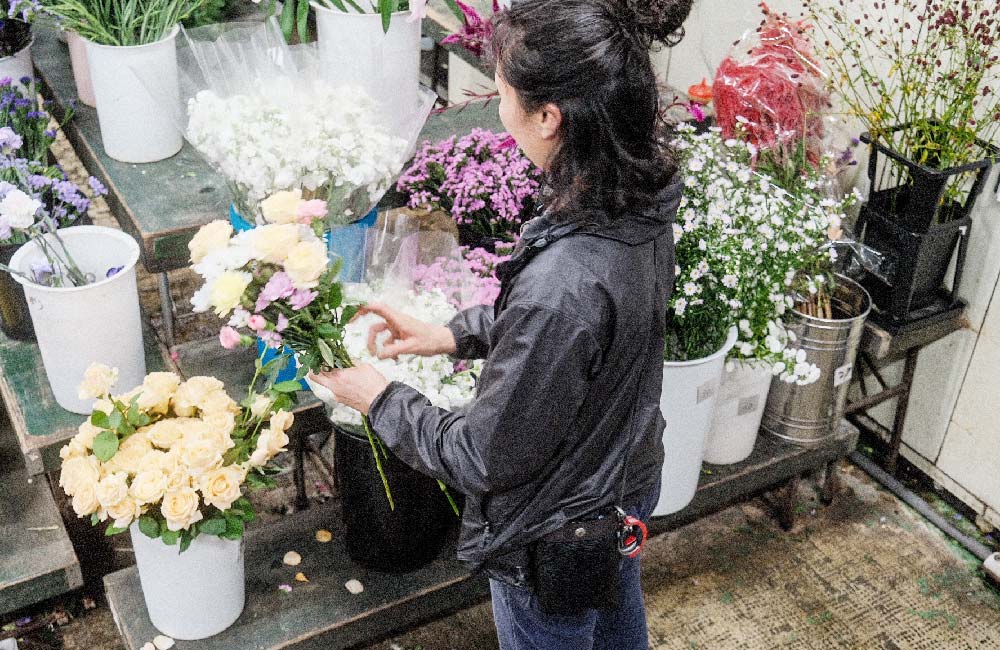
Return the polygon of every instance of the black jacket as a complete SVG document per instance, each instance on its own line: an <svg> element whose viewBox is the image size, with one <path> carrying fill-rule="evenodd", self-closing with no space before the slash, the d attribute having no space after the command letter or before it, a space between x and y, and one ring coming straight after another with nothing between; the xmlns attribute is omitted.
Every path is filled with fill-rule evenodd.
<svg viewBox="0 0 1000 650"><path fill-rule="evenodd" d="M527 584L527 545L570 520L583 517L610 505L631 505L658 482L663 458L662 433L665 425L659 410L666 308L674 280L673 222L681 190L675 182L660 194L657 207L643 214L626 216L606 225L562 226L551 223L544 215L528 222L513 258L500 272L504 287L495 307L477 307L462 312L449 324L458 344L457 357L486 359L474 402L458 413L433 407L423 395L404 384L393 382L371 405L372 428L403 462L458 489L467 496L457 556L472 569L487 568L492 576L517 585Z"/></svg>

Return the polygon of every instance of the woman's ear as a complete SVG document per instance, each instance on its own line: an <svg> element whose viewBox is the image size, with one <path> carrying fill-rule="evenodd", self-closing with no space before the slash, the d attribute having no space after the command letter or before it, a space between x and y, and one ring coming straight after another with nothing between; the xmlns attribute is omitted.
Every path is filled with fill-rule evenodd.
<svg viewBox="0 0 1000 650"><path fill-rule="evenodd" d="M543 140L552 140L558 135L562 120L562 113L558 106L554 103L550 102L542 106L536 114L538 134Z"/></svg>

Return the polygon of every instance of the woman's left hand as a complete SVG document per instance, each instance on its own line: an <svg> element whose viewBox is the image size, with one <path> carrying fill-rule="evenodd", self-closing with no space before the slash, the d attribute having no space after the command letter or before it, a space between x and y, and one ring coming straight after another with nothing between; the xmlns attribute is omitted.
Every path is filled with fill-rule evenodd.
<svg viewBox="0 0 1000 650"><path fill-rule="evenodd" d="M330 390L338 402L367 415L371 405L378 396L382 393L389 383L384 376L367 363L352 368L333 370L317 374L310 372L310 378Z"/></svg>

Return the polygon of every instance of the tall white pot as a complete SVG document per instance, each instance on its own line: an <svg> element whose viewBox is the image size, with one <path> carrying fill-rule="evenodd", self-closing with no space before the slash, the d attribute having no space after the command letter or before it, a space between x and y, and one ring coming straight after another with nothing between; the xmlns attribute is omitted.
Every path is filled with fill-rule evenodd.
<svg viewBox="0 0 1000 650"><path fill-rule="evenodd" d="M146 372L135 268L141 250L132 237L119 230L97 226L76 226L57 231L70 255L83 272L93 274L97 281L81 287L49 287L36 284L18 275L13 276L24 288L44 367L57 403L73 413L90 414L93 399L84 400L78 397L78 387L90 363L98 362L119 369L119 387L124 391L141 384ZM11 268L29 275L32 264L44 262L46 258L36 241L31 241L16 251L11 259ZM121 271L106 279L107 270L122 266Z"/></svg>
<svg viewBox="0 0 1000 650"><path fill-rule="evenodd" d="M31 82L26 86L20 82L24 78L34 79L34 73L31 49L33 41L33 36L32 41L16 53L10 56L0 58L0 79L9 77L15 85L27 91L29 95L33 96L34 83Z"/></svg>
<svg viewBox="0 0 1000 650"><path fill-rule="evenodd" d="M711 424L719 392L719 387L726 357L737 340L737 330L732 328L724 346L712 355L698 360L679 362L665 362L660 406L666 425L663 436L665 456L661 477L661 489L659 501L652 514L656 516L669 515L682 509L690 503L696 492L705 450L706 436Z"/></svg>
<svg viewBox="0 0 1000 650"><path fill-rule="evenodd" d="M88 106L95 107L96 103L86 51L86 42L80 35L74 32L66 32L66 40L69 51L71 65L78 96L81 102Z"/></svg>
<svg viewBox="0 0 1000 650"><path fill-rule="evenodd" d="M181 149L179 81L175 40L180 28L176 26L166 37L155 43L137 46L109 46L86 41L86 51L104 148L109 157L122 162L133 163L147 163L169 158Z"/></svg>
<svg viewBox="0 0 1000 650"><path fill-rule="evenodd" d="M318 47L328 80L335 85L356 85L364 89L384 109L386 118L390 119L403 108L403 113L408 113L417 103L419 83L421 20L409 21L410 11L403 11L392 14L389 31L383 32L380 14L348 12L328 8L316 2L311 2L317 21Z"/></svg>
<svg viewBox="0 0 1000 650"><path fill-rule="evenodd" d="M707 440L704 462L721 465L741 462L750 456L755 446L768 394L770 390L772 375L770 368L765 362L728 362L723 374L719 398Z"/></svg>
<svg viewBox="0 0 1000 650"><path fill-rule="evenodd" d="M181 553L178 545L168 546L160 539L151 539L140 531L134 522L130 530L142 591L151 623L163 634L179 640L194 640L207 638L225 630L238 619L245 605L245 586L243 541L224 540L216 536L203 534L194 539L188 549Z"/></svg>

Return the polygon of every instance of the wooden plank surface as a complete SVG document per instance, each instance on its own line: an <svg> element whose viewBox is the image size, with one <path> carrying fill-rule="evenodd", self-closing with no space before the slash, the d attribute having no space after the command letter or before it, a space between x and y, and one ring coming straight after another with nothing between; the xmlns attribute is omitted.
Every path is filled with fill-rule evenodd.
<svg viewBox="0 0 1000 650"><path fill-rule="evenodd" d="M76 431L85 416L69 412L58 405L52 392L37 344L12 340L0 334L0 391L29 473L35 475L58 468L60 464L59 449ZM144 335L147 372L167 369L162 348L148 329Z"/></svg>
<svg viewBox="0 0 1000 650"><path fill-rule="evenodd" d="M89 172L102 180L109 188L108 204L120 225L142 243L144 265L150 273L183 267L188 264L187 243L199 227L212 220L226 217L231 196L223 177L213 171L187 142L179 153L166 161L140 165L117 162L107 156L102 146L96 110L78 103L75 118L66 125L64 131ZM55 100L54 115L62 116L62 108L77 97L69 64L67 47L52 30L39 28L36 32L33 53L44 96ZM455 134L464 134L476 127L502 129L494 102L485 107L472 106L462 111L451 111L430 117L419 139L435 140ZM397 197L389 199L399 203Z"/></svg>
<svg viewBox="0 0 1000 650"><path fill-rule="evenodd" d="M288 517L265 529L252 531L246 542L247 608L232 628L212 638L196 642L177 642L177 650L273 650L335 650L372 642L394 632L486 599L488 592L484 576L471 576L453 558L453 549L447 549L438 560L420 571L401 576L366 571L350 562L343 544L338 501L334 501ZM730 466L705 466L696 497L687 509L670 516L653 519L651 530L658 535L776 486L807 471L824 467L828 462L844 457L856 446L857 430L847 425L818 449L803 449L761 435L753 454L746 462ZM143 603L137 570L133 567L105 577L107 596L128 650L136 650L156 635ZM290 549L303 555L303 563L294 569L281 564L281 557ZM351 578L361 580L366 590L356 597L349 594L342 585ZM314 532L321 527L334 532L334 542L323 545L314 542ZM311 581L305 585L293 581L294 572L301 570ZM281 583L293 586L289 595L277 588Z"/></svg>
<svg viewBox="0 0 1000 650"><path fill-rule="evenodd" d="M74 589L82 585L80 567L46 478L30 476L24 464L13 428L6 422L0 425L0 616Z"/></svg>
<svg viewBox="0 0 1000 650"><path fill-rule="evenodd" d="M869 354L874 360L892 360L900 358L910 349L926 346L956 331L970 327L964 308L956 308L940 316L932 317L921 323L909 326L897 333L893 333L869 319L866 323L861 343L861 350Z"/></svg>

